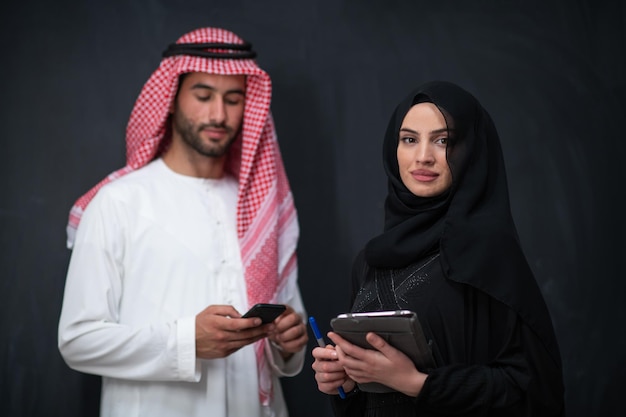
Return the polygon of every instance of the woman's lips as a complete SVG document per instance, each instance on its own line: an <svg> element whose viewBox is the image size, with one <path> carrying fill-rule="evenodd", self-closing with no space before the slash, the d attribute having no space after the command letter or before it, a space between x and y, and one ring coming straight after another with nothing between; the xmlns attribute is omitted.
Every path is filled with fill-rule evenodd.
<svg viewBox="0 0 626 417"><path fill-rule="evenodd" d="M430 182L435 180L438 176L438 174L434 172L427 170L420 170L422 169L418 170L411 171L411 174L414 179L418 181L425 182Z"/></svg>

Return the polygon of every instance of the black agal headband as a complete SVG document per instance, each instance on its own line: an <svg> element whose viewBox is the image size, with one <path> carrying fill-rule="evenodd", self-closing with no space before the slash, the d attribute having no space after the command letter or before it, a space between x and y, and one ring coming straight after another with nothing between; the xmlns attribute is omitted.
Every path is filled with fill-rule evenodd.
<svg viewBox="0 0 626 417"><path fill-rule="evenodd" d="M168 57L176 55L190 55L208 58L229 59L250 59L256 57L256 52L252 50L252 44L245 42L241 44L219 43L176 43L170 44L166 50L162 53L162 57Z"/></svg>

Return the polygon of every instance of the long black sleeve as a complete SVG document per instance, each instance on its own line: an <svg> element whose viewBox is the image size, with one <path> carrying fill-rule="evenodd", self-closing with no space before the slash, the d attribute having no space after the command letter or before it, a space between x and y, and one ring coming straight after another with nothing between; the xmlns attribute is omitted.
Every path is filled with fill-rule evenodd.
<svg viewBox="0 0 626 417"><path fill-rule="evenodd" d="M400 393L386 394L361 393L345 400L333 399L337 416L415 415L424 416L450 415L479 416L563 416L563 388L560 364L556 362L540 338L512 308L476 288L447 280L436 263L396 272L371 270L360 255L355 262L352 275L353 303L370 311L383 309L406 308L416 311L428 338L432 340L432 346L437 366L429 371L424 387L417 398L409 398ZM424 275L417 277L410 291L400 292L398 284L405 285L410 281L404 277L415 277L418 270ZM382 285L394 285L396 297L385 299Z"/></svg>

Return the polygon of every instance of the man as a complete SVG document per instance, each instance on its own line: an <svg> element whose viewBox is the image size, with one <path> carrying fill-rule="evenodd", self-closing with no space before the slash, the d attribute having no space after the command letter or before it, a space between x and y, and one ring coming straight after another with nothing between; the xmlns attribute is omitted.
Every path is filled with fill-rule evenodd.
<svg viewBox="0 0 626 417"><path fill-rule="evenodd" d="M287 412L278 377L296 375L302 368L308 333L303 323L304 309L297 284L296 247L299 232L293 200L280 155L270 111L271 80L256 64L251 46L232 33L222 29L204 28L186 34L164 52L164 59L142 89L127 125L127 166L113 173L76 202L69 216L68 245L72 250L59 326L59 350L71 368L103 376L101 406L102 416L287 416ZM261 324L260 318L240 318L249 307L260 302L286 304L287 310L271 324Z"/></svg>

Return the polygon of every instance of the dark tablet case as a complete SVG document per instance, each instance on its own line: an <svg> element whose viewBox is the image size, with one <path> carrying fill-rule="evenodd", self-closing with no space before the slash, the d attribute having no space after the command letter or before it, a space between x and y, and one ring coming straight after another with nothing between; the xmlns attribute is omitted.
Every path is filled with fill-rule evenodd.
<svg viewBox="0 0 626 417"><path fill-rule="evenodd" d="M361 316L355 316L348 314L347 318L339 317L331 319L331 325L333 331L352 343L364 348L372 348L365 339L367 332L373 332L385 339L388 343L404 353L413 361L417 369L421 371L434 367L434 362L429 344L424 335L417 316L414 312L405 313L397 312L387 312L391 315ZM368 392L384 393L393 391L393 389L378 383L364 383L358 385L360 390Z"/></svg>

